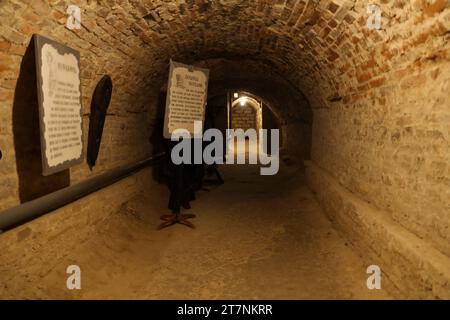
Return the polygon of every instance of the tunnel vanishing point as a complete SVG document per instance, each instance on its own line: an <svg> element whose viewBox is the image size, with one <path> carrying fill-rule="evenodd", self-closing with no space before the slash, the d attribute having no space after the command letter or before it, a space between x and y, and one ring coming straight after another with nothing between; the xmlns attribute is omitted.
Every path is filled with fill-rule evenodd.
<svg viewBox="0 0 450 320"><path fill-rule="evenodd" d="M379 298L450 299L450 2L446 0L189 0L166 1L156 0L5 0L0 2L0 216L12 208L22 208L31 202L104 175L117 168L137 163L159 152L170 59L210 70L207 108L225 110L234 93L251 96L259 107L245 109L233 104L234 125L256 127L261 116L263 126L281 129L280 173L272 177L260 177L251 166L218 166L226 183L199 193L190 210L196 214L195 231L180 225L158 231L159 216L167 213L168 189L155 178L156 166L144 167L104 187L30 221L6 228L0 235L0 298L150 298L277 298L374 299ZM91 99L98 81L106 74L112 78L113 90L96 165L90 169L86 162L45 177L42 173L33 37L37 33L79 51L84 148L87 144ZM81 290L70 290L66 285L68 267L75 265L81 270ZM368 266L378 266L381 271L381 290L371 290L366 284ZM81 29L66 28L68 5L80 7ZM370 28L368 6L374 4L381 10L380 27Z"/></svg>

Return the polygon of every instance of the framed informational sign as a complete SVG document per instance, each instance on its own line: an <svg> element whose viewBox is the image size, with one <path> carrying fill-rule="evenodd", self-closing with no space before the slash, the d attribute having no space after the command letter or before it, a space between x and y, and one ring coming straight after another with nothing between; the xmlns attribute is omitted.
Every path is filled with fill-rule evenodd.
<svg viewBox="0 0 450 320"><path fill-rule="evenodd" d="M40 122L41 144L43 175L49 175L66 169L82 162L84 157L83 148L82 107L80 72L80 57L79 52L55 41L39 35L34 35L35 53L37 73L37 85Z"/></svg>
<svg viewBox="0 0 450 320"><path fill-rule="evenodd" d="M207 97L209 74L209 70L183 64L177 62L171 61L170 66L167 95L166 102L164 132L164 137L170 139L173 132L178 129L184 129L193 135L194 133L194 122L199 121L204 122L205 109Z"/></svg>

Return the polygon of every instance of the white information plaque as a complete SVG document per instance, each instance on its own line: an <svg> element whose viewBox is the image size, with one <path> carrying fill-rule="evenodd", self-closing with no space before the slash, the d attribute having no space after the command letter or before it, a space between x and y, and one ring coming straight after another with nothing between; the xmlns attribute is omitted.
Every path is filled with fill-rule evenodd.
<svg viewBox="0 0 450 320"><path fill-rule="evenodd" d="M81 92L80 69L80 57L79 52L45 37L35 35L35 45L40 123L42 159L43 175L49 175L66 169L74 165L82 162L84 157L83 151L82 105Z"/></svg>
<svg viewBox="0 0 450 320"><path fill-rule="evenodd" d="M170 139L173 132L178 129L185 129L194 135L194 122L199 121L204 122L205 109L207 98L209 74L209 70L183 64L171 61L169 75L165 114L164 137Z"/></svg>

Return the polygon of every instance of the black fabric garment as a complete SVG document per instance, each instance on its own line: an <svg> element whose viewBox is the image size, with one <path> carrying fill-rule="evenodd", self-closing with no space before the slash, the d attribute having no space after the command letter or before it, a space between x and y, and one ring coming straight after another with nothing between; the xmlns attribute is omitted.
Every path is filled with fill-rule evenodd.
<svg viewBox="0 0 450 320"><path fill-rule="evenodd" d="M167 174L168 182L170 193L169 203L168 207L174 213L179 213L182 207L186 209L190 209L190 201L195 200L195 193L198 189L198 185L201 184L197 171L199 170L199 165L191 164L173 164L171 157L171 153L174 146L178 143L170 140L166 140L167 164L166 162L167 168L166 172Z"/></svg>

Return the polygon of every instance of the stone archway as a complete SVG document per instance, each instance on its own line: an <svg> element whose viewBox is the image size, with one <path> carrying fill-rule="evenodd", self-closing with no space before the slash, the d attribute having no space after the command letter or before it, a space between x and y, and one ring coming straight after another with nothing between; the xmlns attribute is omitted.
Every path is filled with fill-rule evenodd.
<svg viewBox="0 0 450 320"><path fill-rule="evenodd" d="M254 129L258 132L262 127L262 104L255 98L248 95L244 94L232 101L231 116L231 129L242 129L245 131L249 129Z"/></svg>

